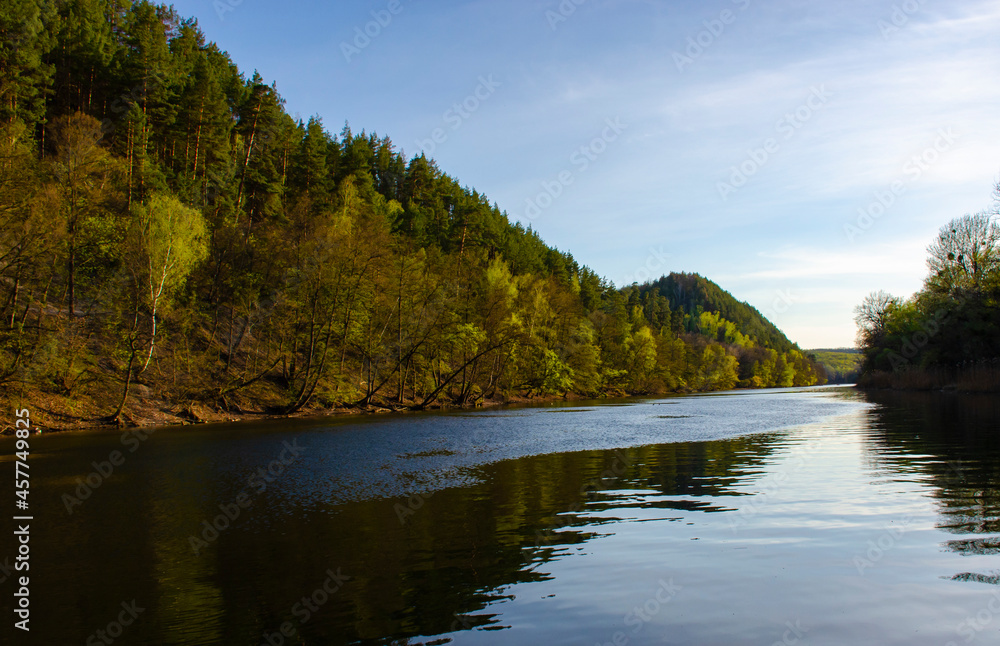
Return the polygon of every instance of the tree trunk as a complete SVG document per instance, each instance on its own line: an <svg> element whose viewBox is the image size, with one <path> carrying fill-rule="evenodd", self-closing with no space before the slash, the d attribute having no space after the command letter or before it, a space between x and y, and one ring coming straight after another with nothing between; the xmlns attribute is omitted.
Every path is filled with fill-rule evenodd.
<svg viewBox="0 0 1000 646"><path fill-rule="evenodd" d="M263 100L261 97L254 112L254 117L251 129L250 137L247 146L246 154L244 158L240 182L238 188L236 204L236 216L238 219L242 201L245 181L249 163L254 144L258 119Z"/></svg>
<svg viewBox="0 0 1000 646"><path fill-rule="evenodd" d="M130 355L126 370L126 376L121 399L115 411L108 420L114 424L123 425L121 416L129 396L132 379L132 371L138 352L134 338L130 338L129 342L130 346Z"/></svg>

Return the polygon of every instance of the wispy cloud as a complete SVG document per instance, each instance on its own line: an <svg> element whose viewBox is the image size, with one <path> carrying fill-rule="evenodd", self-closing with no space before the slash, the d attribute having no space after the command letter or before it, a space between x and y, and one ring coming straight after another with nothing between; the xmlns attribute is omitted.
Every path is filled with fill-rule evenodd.
<svg viewBox="0 0 1000 646"><path fill-rule="evenodd" d="M853 338L853 306L869 291L882 287L904 295L922 284L926 243L946 220L986 205L1000 165L1000 10L996 1L923 2L900 20L898 0L845 0L835 3L776 0L752 2L681 72L672 57L724 10L741 3L652 2L647 0L592 0L581 4L553 31L546 15L559 1L502 4L483 0L409 4L385 37L354 65L302 65L303 51L310 60L334 59L340 31L323 36L317 25L353 25L368 12L348 4L315 3L309 12L289 12L266 2L242 7L238 20L213 25L208 37L219 38L244 70L266 66L295 113L323 115L330 125L349 119L354 129L377 130L410 149L481 74L495 74L504 88L434 152L442 169L485 193L515 217L544 182L568 167L571 153L593 138L606 118L620 117L629 129L533 225L544 238L610 278L629 275L652 243L670 251L671 270L700 271L763 309L776 291L794 288L804 299L779 317L782 327L831 335L826 345ZM776 124L819 84L834 96L774 154L737 195L723 203L715 186L776 131ZM848 244L842 230L873 197L903 175L907 161L930 146L941 128L951 128L960 139L906 187L907 192L858 244ZM207 5L181 0L175 4L181 13L199 15ZM883 23L896 19L899 28L884 34Z"/></svg>
<svg viewBox="0 0 1000 646"><path fill-rule="evenodd" d="M805 246L788 248L777 251L757 253L761 265L770 265L774 268L732 275L723 275L721 279L737 281L780 280L812 278L829 278L841 276L912 276L915 269L922 271L925 266L923 258L928 241L914 239L879 245L861 250L831 250L825 247Z"/></svg>

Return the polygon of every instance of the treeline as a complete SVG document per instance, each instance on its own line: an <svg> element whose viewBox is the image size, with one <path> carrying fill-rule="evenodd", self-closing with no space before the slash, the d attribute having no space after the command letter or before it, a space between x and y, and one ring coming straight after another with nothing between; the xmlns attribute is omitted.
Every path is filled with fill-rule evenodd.
<svg viewBox="0 0 1000 646"><path fill-rule="evenodd" d="M989 210L954 219L941 229L936 239L928 248L929 273L921 290L907 300L882 292L871 293L856 310L859 345L864 356L860 384L872 387L893 387L923 389L950 387L966 390L1000 390L1000 226L996 221L998 210L997 206ZM995 195L1000 207L1000 187L998 183Z"/></svg>
<svg viewBox="0 0 1000 646"><path fill-rule="evenodd" d="M672 275L652 284L618 289L507 216L483 195L450 177L423 155L406 159L388 138L344 128L333 136L317 116L303 123L288 116L275 86L242 75L226 53L206 41L195 20L180 18L171 7L127 0L13 0L0 10L0 383L9 395L50 393L54 410L83 411L87 401L121 421L136 394L178 404L198 402L226 411L243 407L293 412L307 406L468 404L512 395L634 393L813 384L824 380L822 369L755 311L699 276Z"/></svg>
<svg viewBox="0 0 1000 646"><path fill-rule="evenodd" d="M829 383L839 384L850 383L856 383L860 375L862 356L859 350L855 348L839 348L835 349L816 349L809 351L825 368Z"/></svg>

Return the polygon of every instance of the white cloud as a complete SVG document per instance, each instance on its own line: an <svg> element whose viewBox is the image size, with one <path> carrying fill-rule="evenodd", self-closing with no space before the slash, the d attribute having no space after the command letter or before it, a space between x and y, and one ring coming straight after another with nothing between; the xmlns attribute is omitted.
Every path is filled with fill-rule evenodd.
<svg viewBox="0 0 1000 646"><path fill-rule="evenodd" d="M347 116L356 130L374 126L412 154L451 103L468 93L479 74L496 74L505 85L436 152L442 170L486 194L512 215L523 213L526 199L570 165L569 154L596 135L606 117L620 116L629 128L535 223L545 239L614 279L633 274L653 243L671 252L671 270L698 271L764 310L776 291L790 289L801 296L794 308L774 318L794 339L853 336L852 307L870 290L883 288L904 296L920 286L925 273L924 250L937 228L950 218L985 206L1000 166L1000 8L995 1L925 2L900 30L883 39L877 23L890 17L898 0L816 3L793 0L753 3L694 63L679 73L671 55L725 6L622 0L586 2L553 32L544 13L558 5L555 1L507 4L482 1L411 6L356 66L329 64L319 85L313 69L294 55L268 71L282 90L297 78L288 108L308 114L319 112L335 130ZM778 118L801 105L816 85L824 85L834 96L727 202L720 200L716 184L768 137L775 137ZM933 145L939 129L951 127L960 137L855 245L841 231L880 190L903 178L906 160ZM344 24L329 37L331 50L364 12L329 6L324 24ZM298 32L263 24L270 41L300 52ZM244 55L239 65L248 71L264 63Z"/></svg>

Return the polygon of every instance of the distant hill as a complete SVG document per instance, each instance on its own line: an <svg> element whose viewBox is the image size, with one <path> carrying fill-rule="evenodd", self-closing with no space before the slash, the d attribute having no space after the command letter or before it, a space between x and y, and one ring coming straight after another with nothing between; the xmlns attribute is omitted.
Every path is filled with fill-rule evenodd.
<svg viewBox="0 0 1000 646"><path fill-rule="evenodd" d="M703 312L717 312L723 318L736 324L743 334L753 338L762 345L784 353L796 347L781 331L755 308L744 302L739 301L728 292L712 281L703 277L696 273L672 273L653 282L640 287L640 292L654 291L668 300L672 309L681 310L695 319Z"/></svg>
<svg viewBox="0 0 1000 646"><path fill-rule="evenodd" d="M829 383L855 383L859 376L863 357L858 349L851 348L840 348L836 349L818 349L806 351L826 368Z"/></svg>
<svg viewBox="0 0 1000 646"><path fill-rule="evenodd" d="M824 368L793 343L755 308L738 300L714 282L694 273L673 273L642 285L634 284L621 289L629 312L641 307L649 326L661 335L668 333L682 339L692 348L707 344L722 348L734 360L725 382L746 388L804 386L825 383L827 378Z"/></svg>

